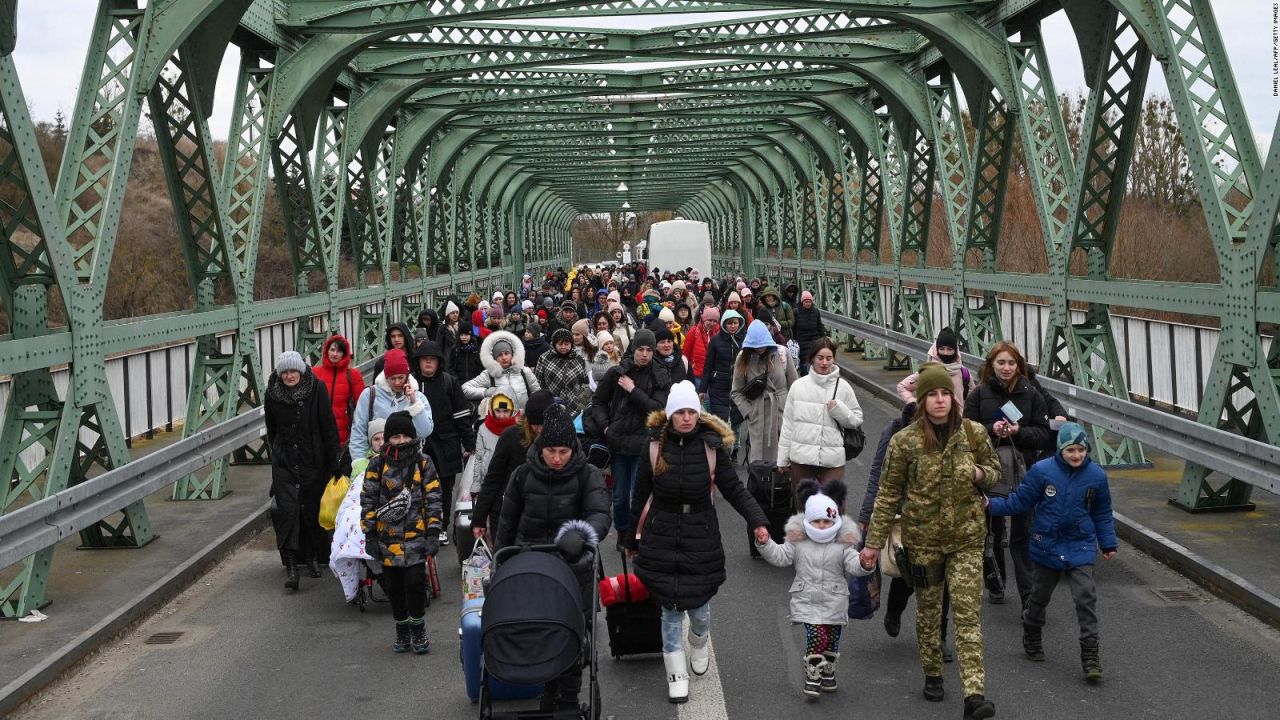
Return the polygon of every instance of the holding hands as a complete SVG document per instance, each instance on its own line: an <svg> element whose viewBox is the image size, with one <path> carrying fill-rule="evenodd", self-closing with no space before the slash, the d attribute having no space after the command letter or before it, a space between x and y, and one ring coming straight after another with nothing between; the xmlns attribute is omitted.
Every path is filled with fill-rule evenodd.
<svg viewBox="0 0 1280 720"><path fill-rule="evenodd" d="M879 549L867 547L864 547L860 553L860 564L864 569L869 570L873 569L878 561L879 553Z"/></svg>
<svg viewBox="0 0 1280 720"><path fill-rule="evenodd" d="M768 543L770 536L767 527L761 526L754 529L754 536L757 543L762 545Z"/></svg>

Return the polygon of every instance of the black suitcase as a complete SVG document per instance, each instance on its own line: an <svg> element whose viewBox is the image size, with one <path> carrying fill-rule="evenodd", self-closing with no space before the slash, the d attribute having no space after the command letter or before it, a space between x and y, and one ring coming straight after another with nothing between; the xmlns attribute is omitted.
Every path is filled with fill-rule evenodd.
<svg viewBox="0 0 1280 720"><path fill-rule="evenodd" d="M793 513L794 495L788 476L771 463L758 462L748 465L748 489L763 511L769 523L770 537L777 543L781 544L785 538L785 524ZM748 528L749 548L752 557L759 557L759 553L755 547L754 532Z"/></svg>
<svg viewBox="0 0 1280 720"><path fill-rule="evenodd" d="M626 655L662 653L661 618L661 609L655 599L651 597L643 601L637 602L628 601L605 607L606 621L609 637L611 655L615 660ZM625 578L629 571L625 553L623 553L623 574Z"/></svg>

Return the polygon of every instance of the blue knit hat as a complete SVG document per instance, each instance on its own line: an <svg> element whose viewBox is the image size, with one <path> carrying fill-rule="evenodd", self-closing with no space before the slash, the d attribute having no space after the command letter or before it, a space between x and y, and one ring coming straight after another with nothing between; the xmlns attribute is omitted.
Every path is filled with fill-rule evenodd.
<svg viewBox="0 0 1280 720"><path fill-rule="evenodd" d="M776 345L767 327L759 320L753 320L748 327L748 328L742 348L746 349L769 348L776 348Z"/></svg>
<svg viewBox="0 0 1280 720"><path fill-rule="evenodd" d="M1079 423L1073 422L1067 422L1062 425L1058 432L1056 448L1059 452L1071 445L1079 445L1084 446L1088 450L1091 446L1086 431Z"/></svg>

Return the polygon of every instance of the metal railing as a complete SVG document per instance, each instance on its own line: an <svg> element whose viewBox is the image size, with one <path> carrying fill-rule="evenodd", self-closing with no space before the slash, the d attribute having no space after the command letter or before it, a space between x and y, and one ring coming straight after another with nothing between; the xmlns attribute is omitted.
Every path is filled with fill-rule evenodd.
<svg viewBox="0 0 1280 720"><path fill-rule="evenodd" d="M1045 388L1060 400L1071 416L1178 457L1276 494L1280 494L1280 448L1190 420L1177 415L1042 376L1037 378ZM932 342L889 330L885 328L823 311L824 322L832 327L896 351L923 358ZM964 364L976 372L983 359L962 353Z"/></svg>

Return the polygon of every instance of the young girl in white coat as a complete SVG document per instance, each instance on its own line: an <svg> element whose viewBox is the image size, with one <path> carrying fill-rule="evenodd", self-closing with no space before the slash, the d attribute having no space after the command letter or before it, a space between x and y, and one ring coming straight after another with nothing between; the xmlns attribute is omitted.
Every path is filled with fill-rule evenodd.
<svg viewBox="0 0 1280 720"><path fill-rule="evenodd" d="M780 545L767 538L765 543L757 543L757 548L767 562L778 567L795 565L795 580L791 586L790 619L803 625L805 630L804 681L803 692L811 699L837 690L835 671L842 631L848 620L848 577L870 575L859 561L860 532L856 522L842 513L846 490L842 480L830 480L819 488L817 481L810 479L800 484L799 499L805 510L790 518L786 525L786 541Z"/></svg>

